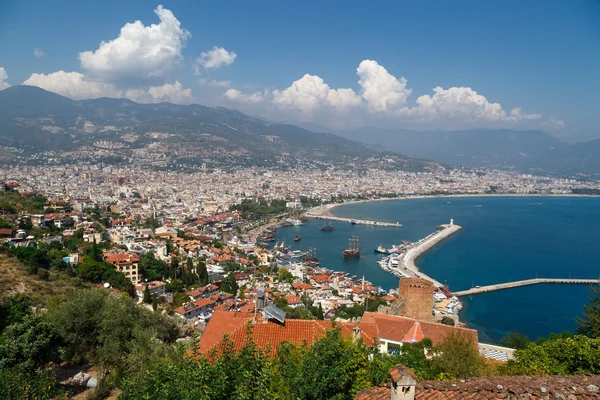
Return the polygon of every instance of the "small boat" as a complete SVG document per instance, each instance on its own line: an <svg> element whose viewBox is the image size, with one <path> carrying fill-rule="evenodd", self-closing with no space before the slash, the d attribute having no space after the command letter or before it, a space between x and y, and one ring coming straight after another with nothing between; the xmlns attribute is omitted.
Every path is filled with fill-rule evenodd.
<svg viewBox="0 0 600 400"><path fill-rule="evenodd" d="M320 228L321 230L322 231L332 231L333 229L333 227L330 222L329 222L325 224Z"/></svg>
<svg viewBox="0 0 600 400"><path fill-rule="evenodd" d="M299 242L301 240L301 236L299 235L298 235L294 237L294 241L297 242Z"/></svg>
<svg viewBox="0 0 600 400"><path fill-rule="evenodd" d="M393 250L386 249L386 248L381 245L380 245L373 251L376 253L387 255L388 255L392 254Z"/></svg>

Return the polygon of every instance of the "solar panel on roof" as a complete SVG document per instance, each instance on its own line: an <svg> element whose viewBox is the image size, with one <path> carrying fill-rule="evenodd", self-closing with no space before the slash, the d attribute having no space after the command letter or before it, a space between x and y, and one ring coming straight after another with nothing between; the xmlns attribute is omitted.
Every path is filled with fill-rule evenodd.
<svg viewBox="0 0 600 400"><path fill-rule="evenodd" d="M264 311L265 311L266 317L270 319L274 319L278 321L283 324L284 322L285 324L285 319L286 313L282 310L277 307L273 304L268 304Z"/></svg>

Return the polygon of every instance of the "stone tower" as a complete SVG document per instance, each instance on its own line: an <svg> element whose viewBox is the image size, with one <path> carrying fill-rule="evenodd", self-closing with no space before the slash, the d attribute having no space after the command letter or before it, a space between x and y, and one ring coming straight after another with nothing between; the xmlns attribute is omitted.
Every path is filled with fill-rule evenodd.
<svg viewBox="0 0 600 400"><path fill-rule="evenodd" d="M399 286L399 299L403 304L401 315L411 318L428 321L432 320L433 300L434 287L433 282L425 279L417 278L401 278Z"/></svg>

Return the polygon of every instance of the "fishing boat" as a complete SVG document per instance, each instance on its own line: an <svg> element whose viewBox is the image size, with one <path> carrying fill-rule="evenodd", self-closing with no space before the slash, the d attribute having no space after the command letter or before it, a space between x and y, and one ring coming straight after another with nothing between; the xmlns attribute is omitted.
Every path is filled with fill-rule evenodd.
<svg viewBox="0 0 600 400"><path fill-rule="evenodd" d="M321 228L320 227L321 231L332 231L333 229L333 227L331 223L330 222L326 222Z"/></svg>
<svg viewBox="0 0 600 400"><path fill-rule="evenodd" d="M299 242L301 240L301 236L299 235L298 235L294 237L294 241L297 242Z"/></svg>
<svg viewBox="0 0 600 400"><path fill-rule="evenodd" d="M358 246L359 244L359 239L357 236L353 236L349 239L347 248L343 251L343 257L346 258L356 258L360 257L360 251Z"/></svg>

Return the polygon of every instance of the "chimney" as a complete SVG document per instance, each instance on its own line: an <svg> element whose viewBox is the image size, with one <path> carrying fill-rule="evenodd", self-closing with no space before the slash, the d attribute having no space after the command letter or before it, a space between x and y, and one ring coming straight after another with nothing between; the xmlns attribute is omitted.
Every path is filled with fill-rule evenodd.
<svg viewBox="0 0 600 400"><path fill-rule="evenodd" d="M400 364L389 371L392 378L391 391L391 400L415 400L415 387L417 382L417 378L413 371Z"/></svg>

